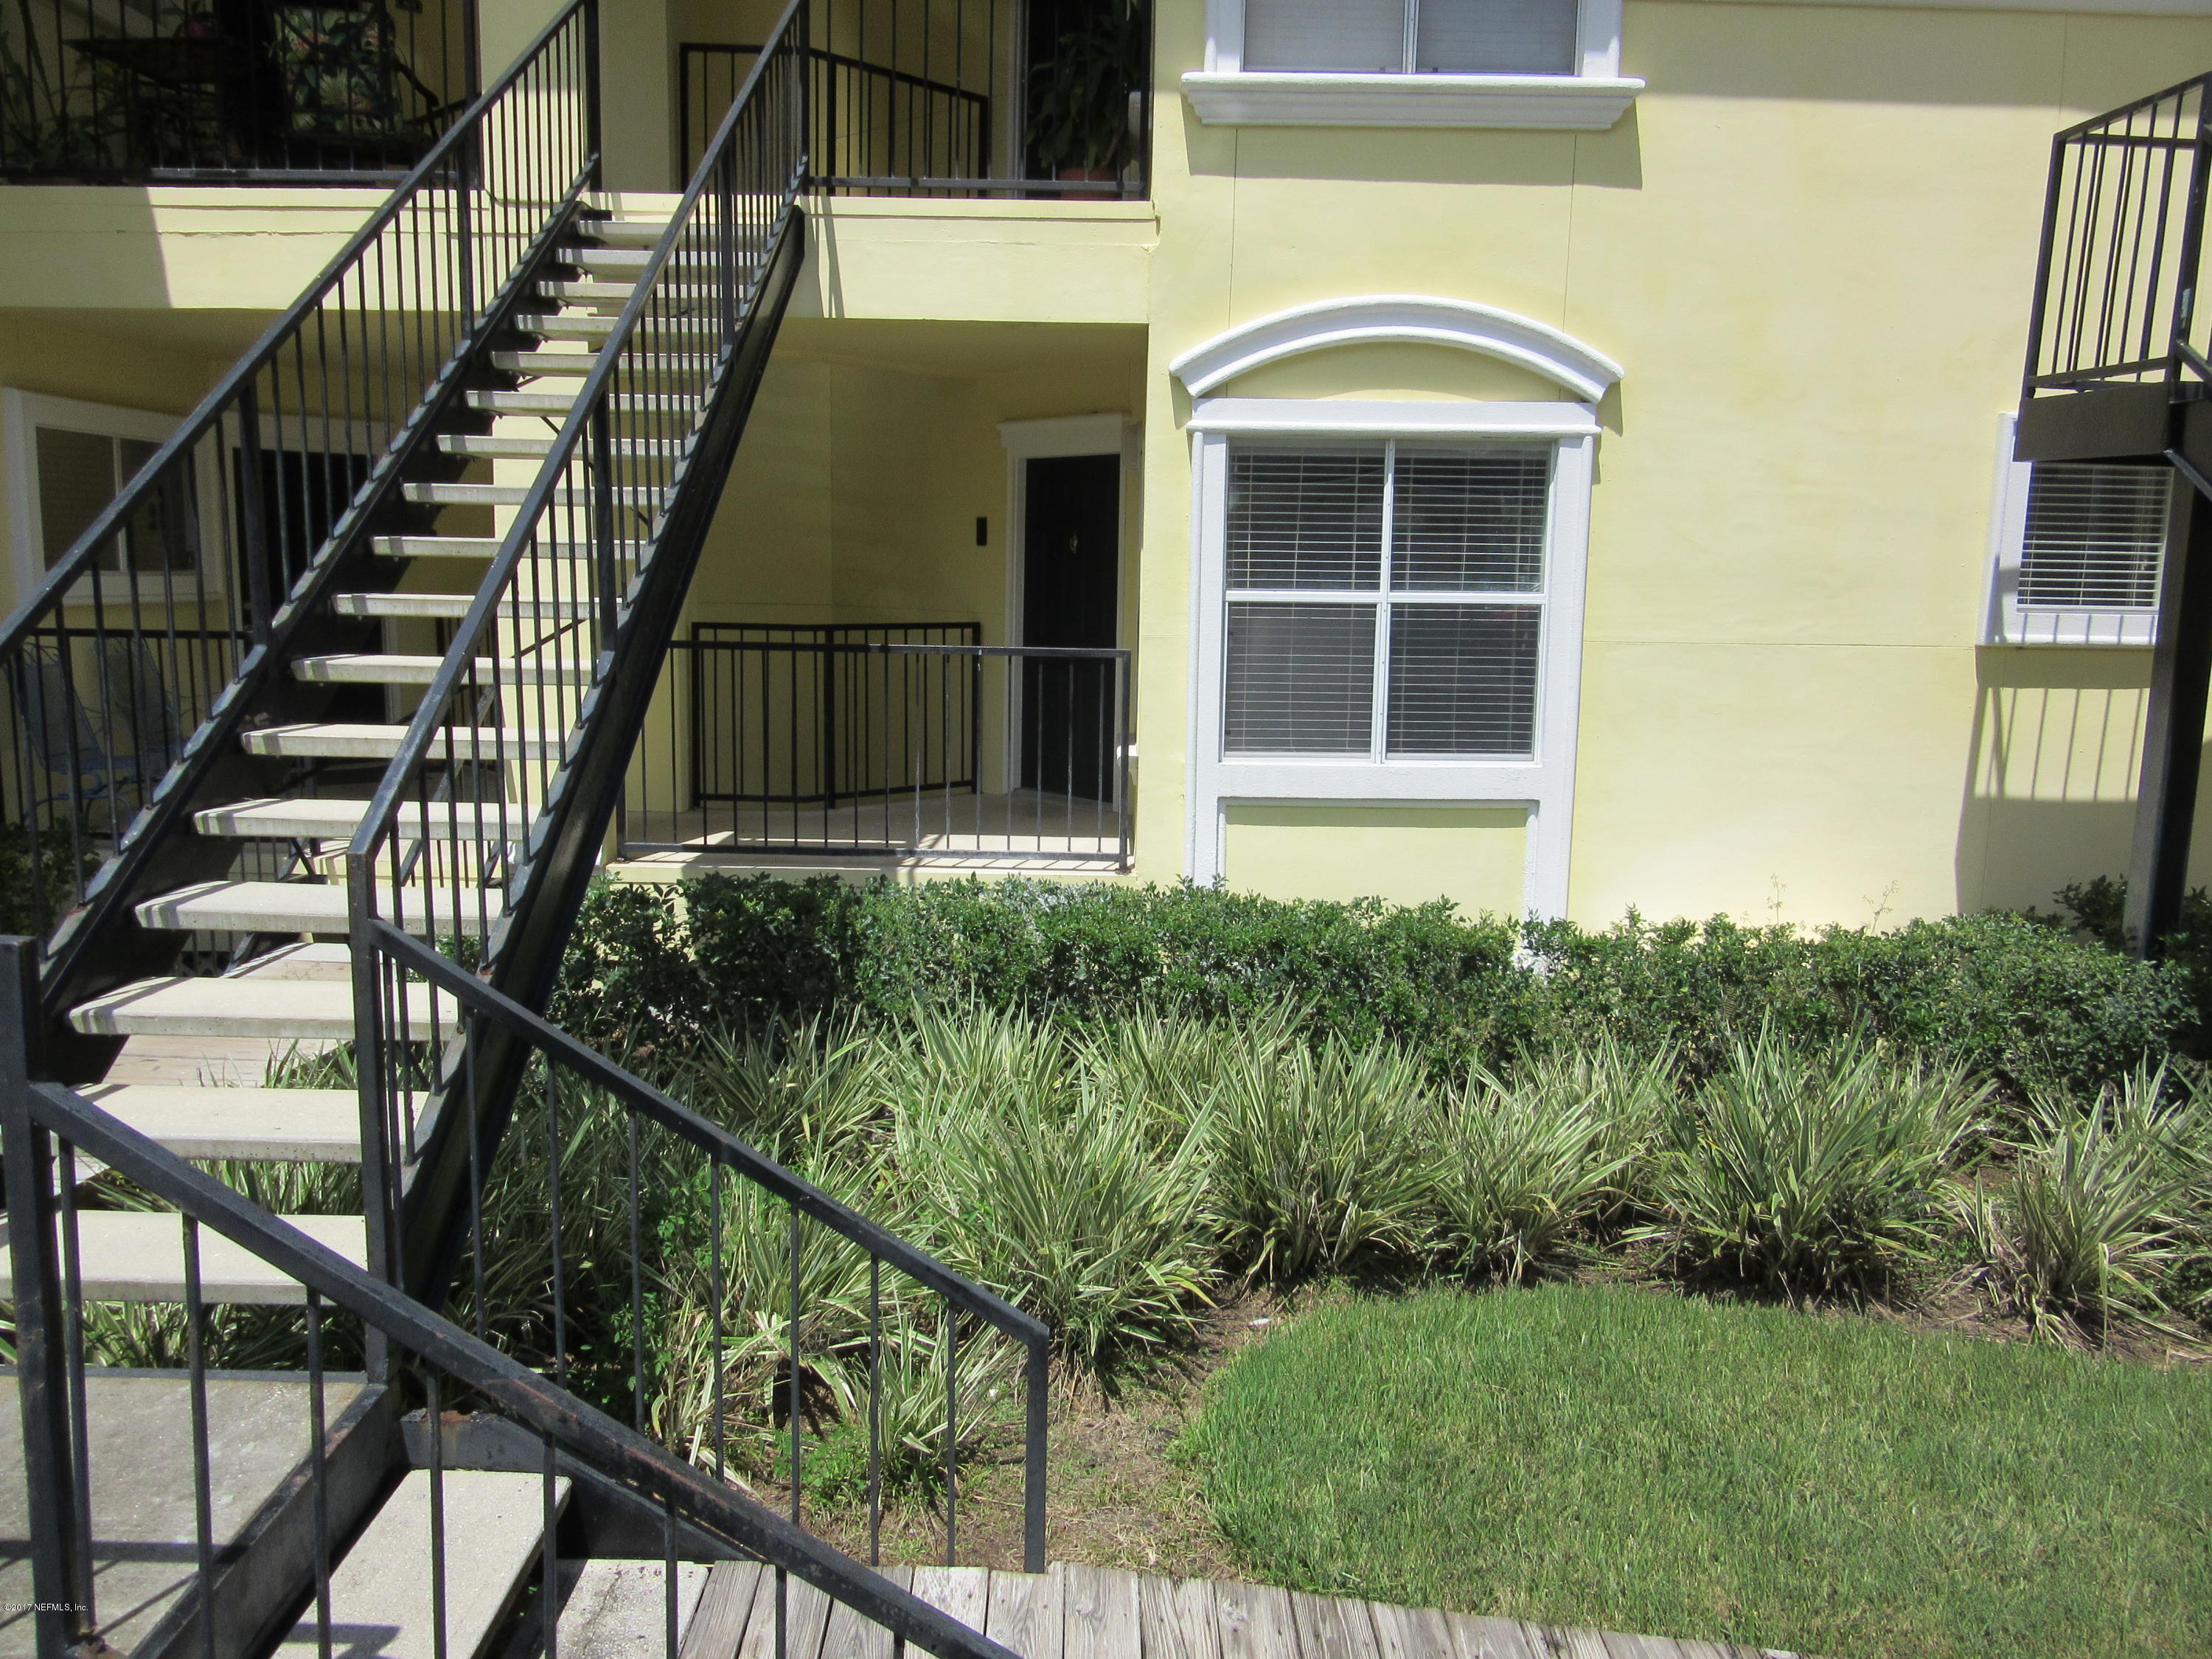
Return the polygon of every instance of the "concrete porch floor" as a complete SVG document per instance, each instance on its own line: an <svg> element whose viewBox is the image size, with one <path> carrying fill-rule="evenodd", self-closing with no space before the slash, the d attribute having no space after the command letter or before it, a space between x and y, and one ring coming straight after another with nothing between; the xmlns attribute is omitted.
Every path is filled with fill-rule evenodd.
<svg viewBox="0 0 2212 1659"><path fill-rule="evenodd" d="M629 811L623 823L623 859L644 864L704 860L755 864L763 856L845 857L929 860L977 868L1018 868L1042 860L1056 865L1114 866L1121 855L1117 810L1112 804L1021 789L1005 794L927 792L830 806L750 802L707 802L682 812Z"/></svg>

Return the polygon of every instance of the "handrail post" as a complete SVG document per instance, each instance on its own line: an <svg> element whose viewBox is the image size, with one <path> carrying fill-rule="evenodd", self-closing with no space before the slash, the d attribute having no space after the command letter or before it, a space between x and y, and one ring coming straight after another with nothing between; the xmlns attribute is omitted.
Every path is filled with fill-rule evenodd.
<svg viewBox="0 0 2212 1659"><path fill-rule="evenodd" d="M1031 1574L1046 1571L1046 1539L1045 1533L1048 1401L1048 1339L1042 1334L1029 1340L1026 1368L1026 1413L1024 1489L1024 1571Z"/></svg>
<svg viewBox="0 0 2212 1659"><path fill-rule="evenodd" d="M31 1117L29 1093L38 1028L37 942L25 937L0 937L0 1140L3 1140L9 1237L13 1264L20 1419L27 1495L37 1649L41 1659L59 1659L74 1650L82 1634L82 1610L75 1598L83 1565L76 1561L74 1516L79 1512L67 1418L62 1302L55 1242L56 1191L52 1137Z"/></svg>
<svg viewBox="0 0 2212 1659"><path fill-rule="evenodd" d="M590 186L595 191L605 190L602 133L600 35L600 15L599 0L586 0L584 8L585 39L586 143L590 158Z"/></svg>
<svg viewBox="0 0 2212 1659"><path fill-rule="evenodd" d="M239 499L242 552L249 608L251 637L255 646L265 646L270 641L274 612L274 587L269 566L270 542L263 490L263 457L258 412L258 396L257 385L249 379L240 388L237 418L239 428Z"/></svg>

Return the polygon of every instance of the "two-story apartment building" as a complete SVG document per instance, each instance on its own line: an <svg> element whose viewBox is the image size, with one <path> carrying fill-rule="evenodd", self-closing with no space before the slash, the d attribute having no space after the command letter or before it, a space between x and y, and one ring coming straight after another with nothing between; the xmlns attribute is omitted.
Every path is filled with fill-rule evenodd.
<svg viewBox="0 0 2212 1659"><path fill-rule="evenodd" d="M2212 13L2192 0L2082 5L1722 3L1690 0L1164 0L1154 18L1103 0L817 0L816 185L807 258L702 560L617 832L641 872L724 860L800 867L1038 868L1329 896L1380 896L1610 919L1626 908L1854 922L2028 902L2125 863L2166 475L2013 462L2008 442L2051 131L2204 66ZM0 361L12 590L18 595L367 214L439 117L551 14L522 3L94 10L53 0L15 17L0 233ZM605 183L639 212L669 203L778 14L771 0L604 0ZM349 480L388 434L374 421L338 420L321 465ZM299 40L349 16L371 40L334 70ZM218 39L260 55L250 74L201 64ZM439 527L465 535L486 507L456 503Z"/></svg>

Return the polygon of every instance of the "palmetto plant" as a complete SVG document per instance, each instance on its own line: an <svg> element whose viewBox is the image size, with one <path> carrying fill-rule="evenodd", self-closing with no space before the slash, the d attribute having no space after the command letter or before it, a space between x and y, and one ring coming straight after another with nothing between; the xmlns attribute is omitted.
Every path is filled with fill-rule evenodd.
<svg viewBox="0 0 2212 1659"><path fill-rule="evenodd" d="M2119 1322L2167 1310L2161 1280L2170 1266L2203 1246L2212 1198L2212 1127L2194 1087L2161 1065L2142 1067L2085 1103L2058 1095L2035 1099L2010 1183L1966 1206L1966 1218L1996 1297L2040 1331L2058 1334L2102 1331Z"/></svg>
<svg viewBox="0 0 2212 1659"><path fill-rule="evenodd" d="M1729 1066L1710 1080L1691 1107L1679 1114L1653 1170L1654 1196L1662 1220L1651 1231L1690 1266L1719 1267L1793 1294L1876 1281L1931 1244L1948 1163L1974 1133L1988 1104L1988 1086L1970 1082L1960 1069L1904 1060L1874 1043L1852 1039L1823 1052L1802 1051L1770 1029L1735 1045Z"/></svg>
<svg viewBox="0 0 2212 1659"><path fill-rule="evenodd" d="M1133 1108L1085 1098L1082 1110L1063 1116L973 1102L948 1113L902 1118L900 1170L921 1182L935 1218L927 1225L952 1264L1052 1324L1057 1346L1090 1367L1101 1367L1133 1347L1158 1346L1184 1330L1191 1305L1205 1301L1214 1272L1213 1231L1206 1216L1205 1126L1169 1157L1157 1155L1146 1122Z"/></svg>
<svg viewBox="0 0 2212 1659"><path fill-rule="evenodd" d="M1212 1094L1210 1190L1226 1249L1232 1258L1255 1273L1278 1278L1344 1269L1364 1251L1403 1255L1416 1249L1421 1235L1433 1107L1425 1069L1413 1054L1385 1044L1356 1048L1332 1036L1313 1048L1298 1046L1258 1051L1238 1048Z"/></svg>
<svg viewBox="0 0 2212 1659"><path fill-rule="evenodd" d="M1631 1175L1642 1163L1674 1093L1670 1066L1662 1060L1634 1060L1609 1040L1583 1051L1544 1057L1503 1080L1479 1070L1439 1107L1435 1126L1439 1146L1431 1173L1430 1200L1438 1257L1457 1271L1516 1278L1571 1258L1595 1224L1625 1200Z"/></svg>

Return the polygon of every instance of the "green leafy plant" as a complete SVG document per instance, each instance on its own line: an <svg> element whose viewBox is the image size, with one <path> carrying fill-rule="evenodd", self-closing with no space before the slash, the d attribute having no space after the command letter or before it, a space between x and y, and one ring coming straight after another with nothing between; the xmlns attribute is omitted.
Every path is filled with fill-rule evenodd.
<svg viewBox="0 0 2212 1659"><path fill-rule="evenodd" d="M1060 35L1050 54L1031 72L1028 139L1047 167L1116 173L1130 161L1136 144L1130 109L1131 97L1146 85L1148 23L1145 7L1135 0L1094 0L1081 25Z"/></svg>
<svg viewBox="0 0 2212 1659"><path fill-rule="evenodd" d="M1440 1148L1430 1174L1430 1197L1438 1259L1454 1271L1516 1279L1562 1264L1576 1255L1600 1219L1626 1198L1630 1176L1640 1165L1674 1089L1665 1060L1638 1061L1609 1041L1582 1054L1544 1057L1503 1081L1480 1069L1440 1107L1437 1127Z"/></svg>
<svg viewBox="0 0 2212 1659"><path fill-rule="evenodd" d="M1229 1255L1250 1272L1274 1279L1342 1271L1364 1253L1405 1256L1419 1248L1425 1199L1425 1139L1432 1112L1428 1080L1416 1058L1391 1044L1354 1047L1332 1036L1312 1048L1301 1044L1241 1051L1212 1092L1210 1192Z"/></svg>
<svg viewBox="0 0 2212 1659"><path fill-rule="evenodd" d="M1974 1132L1988 1104L1988 1087L1970 1083L1960 1068L1905 1060L1873 1042L1852 1040L1824 1051L1803 1051L1771 1029L1737 1046L1730 1066L1711 1079L1691 1108L1680 1113L1654 1170L1653 1197L1662 1218L1650 1234L1664 1241L1687 1266L1722 1268L1791 1294L1877 1283L1931 1244L1948 1165Z"/></svg>

